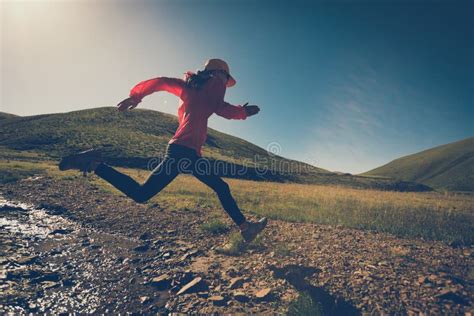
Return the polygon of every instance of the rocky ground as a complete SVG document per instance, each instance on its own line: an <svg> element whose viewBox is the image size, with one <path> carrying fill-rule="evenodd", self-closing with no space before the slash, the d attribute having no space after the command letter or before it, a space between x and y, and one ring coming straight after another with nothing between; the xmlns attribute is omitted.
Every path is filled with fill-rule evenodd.
<svg viewBox="0 0 474 316"><path fill-rule="evenodd" d="M318 300L326 313L339 315L358 314L449 314L468 315L474 313L473 248L452 248L440 242L402 239L385 234L313 224L291 223L271 220L259 244L238 256L228 256L216 253L214 248L224 243L230 232L214 236L200 228L211 216L199 208L192 210L163 209L160 205L138 204L124 197L108 194L87 180L59 180L43 177L25 180L0 187L0 240L1 244L0 273L0 313L58 313L74 311L81 313L168 313L172 312L229 313L286 313L289 305L303 292Z"/></svg>

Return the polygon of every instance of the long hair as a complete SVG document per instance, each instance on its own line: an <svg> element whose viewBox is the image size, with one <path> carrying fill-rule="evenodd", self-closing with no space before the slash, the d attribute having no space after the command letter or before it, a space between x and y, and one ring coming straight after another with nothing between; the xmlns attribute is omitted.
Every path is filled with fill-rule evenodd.
<svg viewBox="0 0 474 316"><path fill-rule="evenodd" d="M194 72L189 71L185 73L185 81L187 86L194 89L200 89L213 75L212 76L212 71L208 70L198 70L197 73L192 73Z"/></svg>

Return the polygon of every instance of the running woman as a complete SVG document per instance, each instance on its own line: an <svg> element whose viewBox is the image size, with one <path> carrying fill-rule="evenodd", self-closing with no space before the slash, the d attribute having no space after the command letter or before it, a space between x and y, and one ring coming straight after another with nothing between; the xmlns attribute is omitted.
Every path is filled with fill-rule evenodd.
<svg viewBox="0 0 474 316"><path fill-rule="evenodd" d="M129 197L139 203L144 203L161 191L180 173L186 173L191 174L215 191L224 209L238 227L243 238L247 242L251 242L265 227L268 221L265 217L256 222L248 221L240 210L231 194L228 184L214 172L213 168L202 168L203 163L209 163L201 155L201 148L207 138L207 126L208 118L214 113L227 119L244 120L248 117L256 114L261 110L255 105L232 105L223 100L227 88L235 85L236 81L230 74L228 63L220 59L208 59L203 70L198 70L196 74L190 71L185 73L185 79L165 77L159 77L143 81L133 87L128 98L117 104L117 109L122 112L134 109L142 100L146 96L159 91L166 91L179 97L178 119L179 125L174 135L168 143L165 157L161 162L149 175L146 181L141 185L130 177L116 170L104 162L98 150L90 150L62 158L59 166L59 170L78 169L84 172L93 172Z"/></svg>

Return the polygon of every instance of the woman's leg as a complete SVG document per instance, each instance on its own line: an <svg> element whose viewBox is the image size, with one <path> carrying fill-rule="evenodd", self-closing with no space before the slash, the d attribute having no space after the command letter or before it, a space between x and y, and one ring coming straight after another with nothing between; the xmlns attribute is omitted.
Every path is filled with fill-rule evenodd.
<svg viewBox="0 0 474 316"><path fill-rule="evenodd" d="M147 179L142 185L138 183L130 177L120 172L104 163L99 164L95 170L95 174L97 175L111 184L126 195L139 203L144 203L159 192L165 187L179 174L174 159L166 158L150 173Z"/></svg>
<svg viewBox="0 0 474 316"><path fill-rule="evenodd" d="M238 226L240 226L246 222L246 220L244 216L240 210L231 194L229 186L224 180L218 176L214 174L206 172L193 172L193 175L202 182L207 185L211 188L216 192L221 203L224 209L227 213Z"/></svg>

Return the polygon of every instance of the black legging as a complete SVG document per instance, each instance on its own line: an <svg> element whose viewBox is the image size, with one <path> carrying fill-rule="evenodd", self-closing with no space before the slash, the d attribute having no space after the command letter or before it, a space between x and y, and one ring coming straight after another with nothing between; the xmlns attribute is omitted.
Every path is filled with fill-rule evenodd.
<svg viewBox="0 0 474 316"><path fill-rule="evenodd" d="M174 144L169 144L164 158L161 162L150 174L146 181L142 184L138 183L130 177L118 171L103 162L96 168L95 173L132 199L139 203L145 202L161 191L165 187L180 173L189 173L193 175L216 192L223 207L235 223L239 225L245 222L245 218L241 212L231 194L228 184L222 180L219 176L212 172L212 168L209 161L201 157L199 157L194 149L182 145Z"/></svg>

